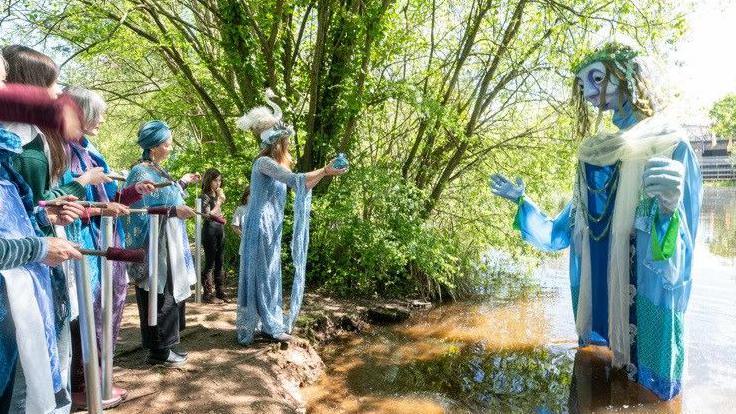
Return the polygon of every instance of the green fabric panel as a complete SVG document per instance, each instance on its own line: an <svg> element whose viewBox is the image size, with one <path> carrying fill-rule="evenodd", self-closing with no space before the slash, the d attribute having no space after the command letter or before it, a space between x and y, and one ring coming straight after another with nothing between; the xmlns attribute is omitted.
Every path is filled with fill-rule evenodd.
<svg viewBox="0 0 736 414"><path fill-rule="evenodd" d="M513 229L521 231L520 219L522 206L524 201L524 196L520 196L517 202L517 211L515 215L513 225Z"/></svg>
<svg viewBox="0 0 736 414"><path fill-rule="evenodd" d="M672 380L681 378L683 370L684 358L684 313L657 306L641 295L637 295L637 335L636 335L639 364L647 367L662 379Z"/></svg>
<svg viewBox="0 0 736 414"><path fill-rule="evenodd" d="M37 204L43 194L47 191L48 181L48 163L43 152L33 149L24 149L21 154L14 158L13 162L15 170L22 176L33 192L34 204Z"/></svg>
<svg viewBox="0 0 736 414"><path fill-rule="evenodd" d="M13 159L13 166L17 172L21 175L29 186L33 194L33 202L36 206L39 200L51 200L66 195L72 195L81 200L85 200L86 196L86 192L84 186L75 181L50 189L49 186L48 161L43 150L43 141L38 137L23 147L23 152ZM45 236L54 236L54 230L52 225L47 227L40 227Z"/></svg>

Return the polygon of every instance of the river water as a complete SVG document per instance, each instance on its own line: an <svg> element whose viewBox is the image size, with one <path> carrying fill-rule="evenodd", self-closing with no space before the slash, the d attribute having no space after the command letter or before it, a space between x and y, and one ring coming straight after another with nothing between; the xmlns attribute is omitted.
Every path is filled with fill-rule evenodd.
<svg viewBox="0 0 736 414"><path fill-rule="evenodd" d="M326 347L322 356L328 368L320 383L307 389L308 413L481 413L584 413L589 412L644 413L736 413L736 188L707 188L705 194L694 260L692 292L686 317L686 363L682 395L670 402L660 402L651 394L609 368L610 356L606 349L593 347L578 349L574 325L565 256L549 260L534 274L542 287L541 293L528 298L509 300L490 299L442 306L400 325L379 329L367 335L352 337Z"/></svg>

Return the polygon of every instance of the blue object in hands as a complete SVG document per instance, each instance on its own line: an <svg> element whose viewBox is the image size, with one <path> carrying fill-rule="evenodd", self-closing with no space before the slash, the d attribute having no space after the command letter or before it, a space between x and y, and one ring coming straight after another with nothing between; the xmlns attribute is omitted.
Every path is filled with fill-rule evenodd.
<svg viewBox="0 0 736 414"><path fill-rule="evenodd" d="M333 168L340 169L344 169L348 168L349 163L344 153L339 153L337 157L334 161L332 165Z"/></svg>

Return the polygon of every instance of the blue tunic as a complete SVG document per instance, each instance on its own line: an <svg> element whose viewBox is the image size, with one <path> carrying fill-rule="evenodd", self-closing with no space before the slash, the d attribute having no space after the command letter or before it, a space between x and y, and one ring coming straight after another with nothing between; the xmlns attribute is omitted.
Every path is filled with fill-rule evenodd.
<svg viewBox="0 0 736 414"><path fill-rule="evenodd" d="M592 165L584 164L586 180L588 187L588 208L590 215L597 220L589 220L589 225L592 236L599 235L603 236L598 240L594 237L590 237L591 270L592 318L592 333L591 342L598 345L608 345L608 283L607 279L609 263L607 259L610 239L610 234L608 230L610 226L617 188L616 184L619 173L617 166L613 165L600 167Z"/></svg>
<svg viewBox="0 0 736 414"><path fill-rule="evenodd" d="M194 284L194 261L189 246L185 221L171 216L166 222L166 234L161 233L160 238L166 237L171 233L173 238L179 240L168 239L167 249L161 252L160 263L166 263L170 266L174 286L173 291L178 303L190 295L188 285ZM125 187L131 186L143 181L149 181L156 183L172 182L171 185L159 189L129 206L133 208L160 207L172 207L184 205L185 190L162 168L150 162L141 162L133 167L129 173ZM124 219L125 227L125 246L132 249L148 247L149 217L144 214L131 214ZM128 267L129 275L137 285L148 290L148 264L130 264ZM158 293L162 294L167 281L167 271L159 272L158 285Z"/></svg>
<svg viewBox="0 0 736 414"><path fill-rule="evenodd" d="M642 203L637 210L634 226L630 287L631 297L630 321L631 343L631 364L626 369L634 379L663 399L671 399L680 392L684 355L683 322L690 291L692 257L702 197L702 178L696 157L689 143L683 139L673 151L672 159L679 161L685 166L684 194L678 208L680 219L677 246L674 256L668 260L658 261L652 258L650 233L654 224L661 236L670 222L667 218L655 223L655 203ZM593 240L593 235L599 235L612 214L615 191L608 190L588 195L589 212L592 302L593 330L584 337L579 338L581 345L596 344L606 345L608 340L608 294L607 290L608 252L609 235L597 241ZM570 202L556 218L551 219L544 215L537 206L528 200L523 200L519 207L517 221L523 239L541 250L554 251L571 247L569 268L574 312L577 316L577 305L581 282L581 260L574 245L572 207ZM585 164L587 185L591 188L603 188L617 173L615 166L596 167ZM602 210L610 197L611 205L609 213ZM600 224L590 223L590 217L601 217ZM629 119L619 126L624 128L636 122Z"/></svg>

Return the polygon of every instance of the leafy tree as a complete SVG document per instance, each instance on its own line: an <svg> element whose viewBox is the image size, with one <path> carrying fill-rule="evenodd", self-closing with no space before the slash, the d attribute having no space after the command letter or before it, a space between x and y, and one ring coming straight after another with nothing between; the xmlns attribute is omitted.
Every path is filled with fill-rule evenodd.
<svg viewBox="0 0 736 414"><path fill-rule="evenodd" d="M513 206L490 197L486 179L492 170L526 177L529 192L551 211L567 200L571 184L574 148L567 105L571 61L592 47L592 38L627 35L647 50L664 48L685 30L682 15L665 0L570 0L500 0L158 0L17 0L3 15L17 26L17 36L40 35L43 45L65 59L64 80L102 91L112 106L99 145L118 167L125 167L139 157L132 138L143 119L162 118L174 126L177 153L169 167L176 171L216 166L225 172L225 188L230 200L237 200L258 149L256 139L235 129L233 120L253 105L262 104L262 90L269 85L281 96L287 119L297 127L294 145L300 171L321 167L338 151L348 152L353 171L316 189L309 279L338 291L372 293L417 292L432 295L460 290L477 275L480 254L492 246L519 251L521 243L509 224Z"/></svg>
<svg viewBox="0 0 736 414"><path fill-rule="evenodd" d="M716 102L708 113L713 121L712 129L717 136L722 137L732 138L736 136L736 95L727 95L727 96Z"/></svg>

